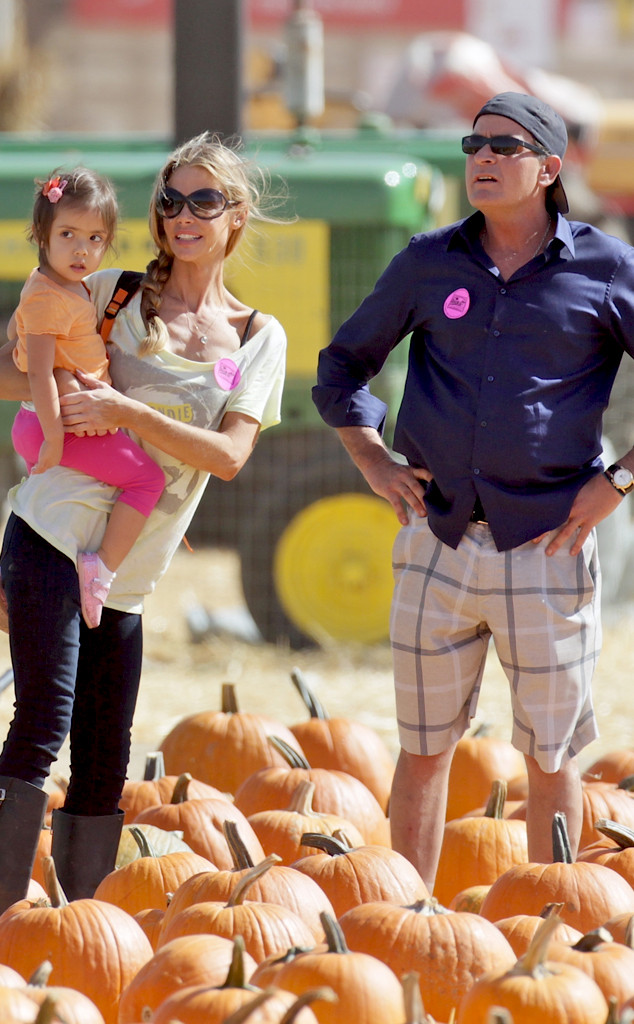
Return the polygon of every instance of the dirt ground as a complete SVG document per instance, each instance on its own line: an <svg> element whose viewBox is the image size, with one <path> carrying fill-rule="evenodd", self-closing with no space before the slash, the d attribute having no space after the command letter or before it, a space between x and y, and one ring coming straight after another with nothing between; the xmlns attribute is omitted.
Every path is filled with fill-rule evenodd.
<svg viewBox="0 0 634 1024"><path fill-rule="evenodd" d="M140 696L135 720L130 778L141 778L146 752L155 749L175 723L188 714L220 707L221 684L234 682L240 709L269 715L288 725L306 718L306 711L290 680L290 671L297 665L332 718L339 715L357 718L378 731L395 754L398 746L394 717L390 654L388 646L358 647L335 645L327 650L292 651L269 644L254 644L226 635L210 635L195 643L187 621L193 610L235 611L238 621L244 612L237 554L228 551L198 550L191 554L182 548L147 604L145 616L145 658ZM634 631L634 607L628 606L605 616L604 645L595 677L595 703L601 736L580 755L583 768L607 750L634 746L634 703L632 658ZM494 653L490 653L476 722L490 722L494 734L506 737L511 733L507 684ZM0 693L0 732L4 735L12 714L13 688L11 684ZM10 666L8 638L0 633L0 678ZM63 774L67 772L68 751L65 747L55 768Z"/></svg>

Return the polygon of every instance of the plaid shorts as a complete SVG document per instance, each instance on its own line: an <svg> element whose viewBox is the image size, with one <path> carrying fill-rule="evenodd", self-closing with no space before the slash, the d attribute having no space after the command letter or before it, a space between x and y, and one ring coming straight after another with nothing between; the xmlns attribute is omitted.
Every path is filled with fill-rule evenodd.
<svg viewBox="0 0 634 1024"><path fill-rule="evenodd" d="M591 695L591 681L601 645L600 604L600 575L594 530L577 557L570 556L568 542L552 558L544 555L548 539L537 545L530 542L509 551L498 552L487 525L470 524L456 551L434 536L425 518L411 517L410 525L400 528L392 553L395 584L391 615L391 638L394 666L397 721L401 746L413 754L439 754L462 736L475 713L490 638L510 684L513 720L512 741L517 750L534 757L544 772L553 772L598 736Z"/></svg>

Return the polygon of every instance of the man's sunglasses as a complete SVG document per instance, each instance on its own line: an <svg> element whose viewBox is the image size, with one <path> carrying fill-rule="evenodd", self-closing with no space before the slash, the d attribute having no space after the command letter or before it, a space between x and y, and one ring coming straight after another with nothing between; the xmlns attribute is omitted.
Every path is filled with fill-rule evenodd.
<svg viewBox="0 0 634 1024"><path fill-rule="evenodd" d="M544 148L530 143L510 135L502 135L490 137L474 134L462 138L462 152L468 155L473 155L488 144L492 152L497 155L509 156L517 153L519 149L524 148L541 155L548 155Z"/></svg>
<svg viewBox="0 0 634 1024"><path fill-rule="evenodd" d="M179 215L185 204L186 204L191 214L200 219L210 220L219 217L227 208L237 205L237 202L228 200L221 191L211 188L201 189L186 195L172 188L165 186L158 195L157 204L157 210L160 216L168 218L173 218Z"/></svg>

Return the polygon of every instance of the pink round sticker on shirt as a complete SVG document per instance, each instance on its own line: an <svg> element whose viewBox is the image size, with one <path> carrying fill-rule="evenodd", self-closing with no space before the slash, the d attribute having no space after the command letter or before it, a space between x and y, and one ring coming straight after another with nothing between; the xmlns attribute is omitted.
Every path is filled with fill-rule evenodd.
<svg viewBox="0 0 634 1024"><path fill-rule="evenodd" d="M225 357L219 360L214 367L214 374L217 384L224 390L233 390L239 383L241 379L240 370L233 360Z"/></svg>
<svg viewBox="0 0 634 1024"><path fill-rule="evenodd" d="M443 306L443 311L447 318L456 319L463 317L468 311L470 304L470 297L466 288L460 288L455 290L447 296Z"/></svg>

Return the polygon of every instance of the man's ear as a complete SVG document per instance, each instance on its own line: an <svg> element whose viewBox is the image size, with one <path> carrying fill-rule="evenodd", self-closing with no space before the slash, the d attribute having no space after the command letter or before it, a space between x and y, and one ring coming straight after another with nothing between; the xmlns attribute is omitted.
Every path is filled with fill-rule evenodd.
<svg viewBox="0 0 634 1024"><path fill-rule="evenodd" d="M561 171L563 160L558 156L553 154L546 157L541 165L540 178L540 182L546 187L552 185Z"/></svg>

